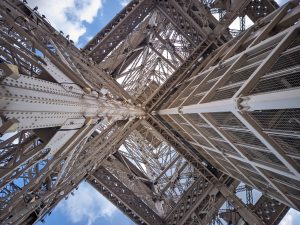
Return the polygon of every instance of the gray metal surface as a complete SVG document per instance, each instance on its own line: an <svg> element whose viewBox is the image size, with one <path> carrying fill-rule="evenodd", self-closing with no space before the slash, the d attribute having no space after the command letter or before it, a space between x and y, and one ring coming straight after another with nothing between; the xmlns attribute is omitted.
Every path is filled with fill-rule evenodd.
<svg viewBox="0 0 300 225"><path fill-rule="evenodd" d="M300 205L299 104L299 26L300 10L299 1L292 1L279 8L275 2L270 0L254 1L227 1L133 0L81 50L77 49L72 42L59 33L37 12L18 0L0 1L0 214L0 224L33 224L44 217L64 198L85 179L136 223L153 225L164 224L278 224L290 207L299 210ZM241 28L236 31L229 30L229 26L236 18L240 18ZM254 202L252 188L263 193L258 201ZM254 25L245 29L245 15L253 20ZM219 21L211 14L219 13ZM245 193L245 201L238 193Z"/></svg>

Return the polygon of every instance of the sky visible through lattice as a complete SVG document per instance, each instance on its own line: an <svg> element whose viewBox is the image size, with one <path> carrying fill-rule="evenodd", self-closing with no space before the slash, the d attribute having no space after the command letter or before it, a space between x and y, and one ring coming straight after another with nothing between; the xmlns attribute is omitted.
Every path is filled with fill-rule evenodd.
<svg viewBox="0 0 300 225"><path fill-rule="evenodd" d="M49 1L43 0L27 0L31 7L39 6L38 11L46 16L48 20L56 29L61 30L66 34L69 34L71 39L75 42L78 47L82 47L103 27L130 1L126 0L53 0ZM83 182L76 191L65 200L60 203L49 216L47 216L44 223L50 225L54 224L58 225L62 224L66 225L73 224L82 225L87 224L89 225L96 224L106 225L115 224L129 225L134 224L114 206L87 183ZM281 225L296 225L300 224L300 213L294 210L290 210L281 223ZM232 29L239 29L239 21L235 20L230 27ZM278 0L279 5L283 4L287 0ZM250 25L249 19L246 19L246 27ZM40 221L38 224L42 224Z"/></svg>

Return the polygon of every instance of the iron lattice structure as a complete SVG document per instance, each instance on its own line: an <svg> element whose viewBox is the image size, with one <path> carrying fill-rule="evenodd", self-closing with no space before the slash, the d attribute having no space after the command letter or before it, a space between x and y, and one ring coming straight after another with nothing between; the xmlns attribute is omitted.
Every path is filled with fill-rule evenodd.
<svg viewBox="0 0 300 225"><path fill-rule="evenodd" d="M45 17L18 0L1 0L0 5L0 135L0 220L2 224L32 224L45 218L61 200L69 195L84 179L113 203L137 224L159 225L208 224L278 224L290 207L300 210L300 152L300 87L300 50L299 27L300 10L299 1L292 1L279 8L274 0L216 0L212 1L190 0L133 0L82 49L76 48L71 40L61 32L56 31L47 21ZM241 30L232 30L228 27L236 18L240 18ZM255 24L246 29L245 22L246 15ZM258 190L261 194L253 194L252 189ZM218 20L214 15L219 14Z"/></svg>

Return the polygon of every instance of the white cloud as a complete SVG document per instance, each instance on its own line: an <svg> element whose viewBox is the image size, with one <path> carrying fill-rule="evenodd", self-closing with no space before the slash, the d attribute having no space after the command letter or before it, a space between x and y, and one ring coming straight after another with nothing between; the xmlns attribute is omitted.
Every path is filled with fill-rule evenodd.
<svg viewBox="0 0 300 225"><path fill-rule="evenodd" d="M94 37L92 36L87 36L84 38L88 41L89 41Z"/></svg>
<svg viewBox="0 0 300 225"><path fill-rule="evenodd" d="M280 225L293 225L293 219L292 215L289 214L285 216L281 222Z"/></svg>
<svg viewBox="0 0 300 225"><path fill-rule="evenodd" d="M33 7L38 6L38 11L42 14L44 14L49 21L57 30L62 30L65 35L70 35L70 38L77 44L79 37L83 35L87 31L83 22L92 23L96 16L98 12L102 7L102 0L52 0L50 1L28 0L29 6Z"/></svg>
<svg viewBox="0 0 300 225"><path fill-rule="evenodd" d="M297 225L297 221L294 220L299 220L300 214L300 212L297 211L293 209L290 209L283 219L282 220L279 225Z"/></svg>
<svg viewBox="0 0 300 225"><path fill-rule="evenodd" d="M117 208L104 197L88 184L83 182L79 187L74 196L70 195L68 199L64 201L58 206L58 210L60 210L63 214L67 216L72 223L76 223L80 222L87 221L87 225L92 225L98 218L105 217L112 217L117 210Z"/></svg>
<svg viewBox="0 0 300 225"><path fill-rule="evenodd" d="M289 1L287 0L276 0L276 1L278 4L280 6L286 3L287 2Z"/></svg>
<svg viewBox="0 0 300 225"><path fill-rule="evenodd" d="M129 0L121 0L120 3L122 7L124 7L131 1Z"/></svg>

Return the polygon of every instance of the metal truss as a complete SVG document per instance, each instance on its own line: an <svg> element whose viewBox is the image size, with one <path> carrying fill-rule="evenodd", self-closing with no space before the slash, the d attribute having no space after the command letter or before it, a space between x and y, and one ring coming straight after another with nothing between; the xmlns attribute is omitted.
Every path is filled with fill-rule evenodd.
<svg viewBox="0 0 300 225"><path fill-rule="evenodd" d="M133 162L139 169L142 172L150 178L149 181L154 183L158 196L166 196L167 199L172 199L173 202L177 202L179 198L190 185L193 181L194 177L197 176L193 169L184 158L180 157L174 148L173 148L163 141L158 146L154 146L141 138L141 136L137 133L133 132L125 142L123 143L124 149L120 149L119 152Z"/></svg>
<svg viewBox="0 0 300 225"><path fill-rule="evenodd" d="M8 3L4 1L1 4L1 82L1 191L1 210L0 221L7 223L20 224L33 218L40 218L81 182L88 172L94 170L108 156L116 151L127 135L138 126L137 118L145 114L142 110L133 105L118 98L128 99L128 93L122 95L122 91L116 82L109 78L96 76L98 69L93 70L85 64L87 60L70 42L59 34L37 14L18 1ZM102 138L89 142L87 146L83 147L91 135L108 121L113 124L104 131ZM101 92L103 87L110 87L106 93ZM123 120L120 124L114 121ZM90 85L91 80L94 87ZM117 131L122 132L120 136ZM96 153L99 157L95 158Z"/></svg>
<svg viewBox="0 0 300 225"><path fill-rule="evenodd" d="M133 0L102 30L85 46L86 53L93 58L95 62L99 62L103 60L119 43L125 39L128 34L132 32L135 27L146 17L154 6L154 2L151 0Z"/></svg>
<svg viewBox="0 0 300 225"><path fill-rule="evenodd" d="M32 224L46 217L59 202L86 180L136 223L153 225L162 224L278 224L290 207L299 209L299 154L297 150L299 143L299 39L299 2L293 1L278 9L278 5L272 0L255 1L133 0L80 51L66 35L55 30L36 10L17 0L2 0L0 6L0 221L4 224ZM241 28L235 34L227 28L237 18L241 18ZM258 201L253 201L252 188L261 191L262 195ZM245 30L245 15L256 24ZM245 192L245 200L239 198L239 192ZM219 20L213 16L214 11L221 14Z"/></svg>
<svg viewBox="0 0 300 225"><path fill-rule="evenodd" d="M134 221L138 224L163 224L163 222L159 216L154 212L139 198L123 184L106 170L105 168L101 167L92 175L94 176L87 178L89 179L89 183L105 196L121 210L129 216Z"/></svg>
<svg viewBox="0 0 300 225"><path fill-rule="evenodd" d="M292 207L299 208L296 186L299 181L299 165L296 158L285 147L288 143L286 138L297 138L297 131L296 124L283 125L284 118L271 122L274 117L286 113L296 118L299 105L297 84L292 80L293 73L286 72L290 70L295 71L298 65L297 58L292 56L298 51L298 26L296 25L280 32L269 39L267 34L275 28L280 21L285 19L286 13L298 5L289 2L283 7L273 14L273 18L268 18L260 33L245 32L229 49L218 56L218 64L205 68L195 76L186 81L181 92L176 99L169 103L169 107L158 112L166 122L172 123L173 127L188 136L192 145L204 149L204 153L214 158L222 171L262 191L267 192L274 197ZM286 86L280 84L279 78L287 80ZM236 52L237 48L243 45L243 51ZM288 191L281 185L289 183ZM203 79L199 84L198 78ZM247 37L247 44L243 43ZM289 149L293 149L292 145Z"/></svg>

